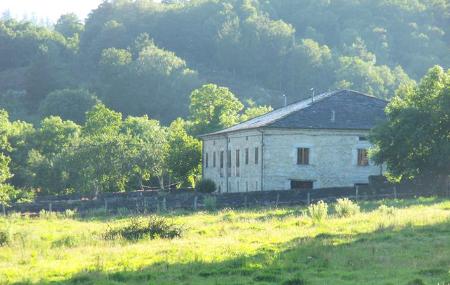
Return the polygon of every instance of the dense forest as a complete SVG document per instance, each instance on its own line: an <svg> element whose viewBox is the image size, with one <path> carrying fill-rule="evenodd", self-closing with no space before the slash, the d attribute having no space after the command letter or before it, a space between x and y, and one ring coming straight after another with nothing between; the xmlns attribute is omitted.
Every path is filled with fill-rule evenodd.
<svg viewBox="0 0 450 285"><path fill-rule="evenodd" d="M156 177L192 184L199 171L199 143L194 137L199 134L231 125L266 112L283 104L285 94L290 103L330 89L348 88L368 93L380 98L390 99L400 86L415 84L433 65L450 66L450 3L446 0L335 0L199 0L185 1L118 0L104 2L83 21L73 14L62 15L53 27L45 27L4 17L0 21L0 110L0 146L2 150L0 165L9 166L0 176L0 182L7 180L18 189L41 189L42 193L64 193L79 189L96 192L134 189ZM164 145L156 154L155 146Z"/></svg>

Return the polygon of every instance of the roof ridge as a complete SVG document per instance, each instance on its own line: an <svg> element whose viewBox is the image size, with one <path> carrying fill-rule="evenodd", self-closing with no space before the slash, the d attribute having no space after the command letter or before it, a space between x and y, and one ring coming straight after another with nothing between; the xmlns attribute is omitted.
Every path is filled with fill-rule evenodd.
<svg viewBox="0 0 450 285"><path fill-rule="evenodd" d="M314 97L314 101L311 97L297 101L283 107L279 108L267 113L245 121L230 127L215 132L204 134L199 136L202 137L212 135L218 135L236 131L254 129L265 127L269 126L301 110L307 109L313 106L317 103L333 97L336 95L345 94L360 95L385 102L389 102L388 101L366 94L357 91L346 89L339 89L341 90L330 91L322 93Z"/></svg>

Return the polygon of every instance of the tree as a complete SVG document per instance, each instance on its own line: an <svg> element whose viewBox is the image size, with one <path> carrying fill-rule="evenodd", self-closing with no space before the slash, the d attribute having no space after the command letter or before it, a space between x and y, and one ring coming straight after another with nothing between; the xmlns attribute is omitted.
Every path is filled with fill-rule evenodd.
<svg viewBox="0 0 450 285"><path fill-rule="evenodd" d="M83 128L83 136L97 136L114 135L118 134L122 126L122 114L109 109L102 103L97 103L91 110L86 113L86 120L85 124Z"/></svg>
<svg viewBox="0 0 450 285"><path fill-rule="evenodd" d="M70 180L70 168L63 156L63 153L76 146L78 142L81 130L81 127L71 121L64 121L59 117L48 117L43 120L40 127L33 136L33 148L29 151L26 168L27 168L29 177L29 185L40 190L40 194L64 194L73 190Z"/></svg>
<svg viewBox="0 0 450 285"><path fill-rule="evenodd" d="M168 150L168 148L165 128L161 127L159 122L155 120L151 120L146 116L141 117L129 117L124 121L122 132L126 134L130 141L129 140L128 146L130 154L129 166L131 178L130 179L136 178L138 184L133 186L143 188L143 181L147 181L153 178L159 178L161 187L164 187L163 180L165 169L165 162Z"/></svg>
<svg viewBox="0 0 450 285"><path fill-rule="evenodd" d="M10 128L10 124L7 112L3 110L0 110L0 151L1 149L0 156L0 203L4 204L8 202L11 197L12 187L5 182L12 177L10 172L9 167L10 158L4 155L3 151L10 147L8 143L8 133Z"/></svg>
<svg viewBox="0 0 450 285"><path fill-rule="evenodd" d="M248 106L240 117L240 122L243 122L251 119L265 114L272 111L274 109L270 106L256 106L255 102L251 100L247 101Z"/></svg>
<svg viewBox="0 0 450 285"><path fill-rule="evenodd" d="M42 118L50 116L59 116L65 120L70 120L80 124L84 123L86 112L90 110L92 107L100 102L94 94L85 89L65 89L54 91L47 95L40 105L39 110Z"/></svg>
<svg viewBox="0 0 450 285"><path fill-rule="evenodd" d="M207 84L198 89L194 90L190 95L191 101L189 108L190 112L190 119L192 120L195 134L205 133L222 129L236 124L239 120L239 112L241 112L244 107L243 105L228 88L219 86L212 84Z"/></svg>
<svg viewBox="0 0 450 285"><path fill-rule="evenodd" d="M172 178L181 185L188 185L195 188L195 183L201 171L201 142L188 134L186 130L186 122L181 119L178 119L172 122L168 130L168 138L169 150L167 160L167 167Z"/></svg>
<svg viewBox="0 0 450 285"><path fill-rule="evenodd" d="M77 34L80 34L83 30L83 25L81 21L76 14L72 13L68 13L70 14L65 14L60 16L60 17L57 21L54 27L56 31L60 33L66 37L66 38L73 37Z"/></svg>
<svg viewBox="0 0 450 285"><path fill-rule="evenodd" d="M375 146L372 154L373 160L379 164L386 163L391 177L398 179L410 179L424 177L433 178L441 188L450 174L450 70L444 71L439 65L431 68L418 85L405 85L398 89L396 95L387 107L386 112L388 121L380 125L372 132L371 139Z"/></svg>

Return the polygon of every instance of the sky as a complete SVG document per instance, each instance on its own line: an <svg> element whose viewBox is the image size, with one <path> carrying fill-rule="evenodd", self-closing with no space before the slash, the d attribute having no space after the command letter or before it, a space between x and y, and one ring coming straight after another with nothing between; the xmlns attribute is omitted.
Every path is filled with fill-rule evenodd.
<svg viewBox="0 0 450 285"><path fill-rule="evenodd" d="M5 11L9 11L14 18L21 19L25 18L27 19L48 20L52 23L56 22L60 15L68 13L74 13L78 15L80 19L84 20L91 10L95 9L104 0L0 0L0 17Z"/></svg>

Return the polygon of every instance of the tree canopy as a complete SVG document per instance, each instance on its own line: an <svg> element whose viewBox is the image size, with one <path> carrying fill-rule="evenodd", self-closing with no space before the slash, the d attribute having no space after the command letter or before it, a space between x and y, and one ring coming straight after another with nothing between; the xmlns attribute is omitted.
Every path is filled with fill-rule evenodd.
<svg viewBox="0 0 450 285"><path fill-rule="evenodd" d="M371 138L375 145L373 157L378 164L386 163L390 173L394 178L403 179L410 179L418 177L433 177L445 181L450 174L450 70L446 71L438 66L434 66L417 85L406 85L401 87L387 108L388 121L374 130Z"/></svg>

